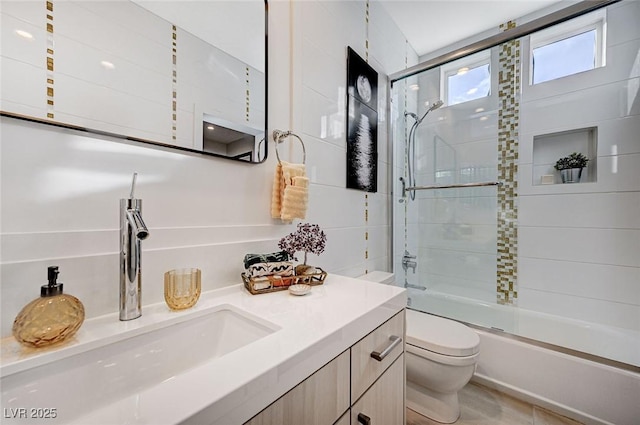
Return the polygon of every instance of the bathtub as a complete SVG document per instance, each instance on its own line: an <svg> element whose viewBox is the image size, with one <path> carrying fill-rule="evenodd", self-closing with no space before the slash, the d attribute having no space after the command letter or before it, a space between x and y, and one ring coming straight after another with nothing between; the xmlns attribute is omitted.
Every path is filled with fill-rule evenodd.
<svg viewBox="0 0 640 425"><path fill-rule="evenodd" d="M629 330L609 327L506 306L484 303L453 295L408 289L409 308L456 319L472 325L481 338L480 355L474 381L587 424L639 425L640 414L640 333ZM524 334L527 338L516 337Z"/></svg>

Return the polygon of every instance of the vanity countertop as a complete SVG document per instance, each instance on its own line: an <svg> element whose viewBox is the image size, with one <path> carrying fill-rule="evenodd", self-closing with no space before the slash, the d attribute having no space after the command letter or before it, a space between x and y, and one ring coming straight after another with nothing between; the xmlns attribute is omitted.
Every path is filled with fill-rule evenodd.
<svg viewBox="0 0 640 425"><path fill-rule="evenodd" d="M87 320L71 342L58 348L27 353L14 341L3 340L0 373L3 379L61 360L159 328L221 306L241 309L276 329L273 333L232 352L198 365L160 383L146 388L68 421L61 417L47 423L103 424L242 424L406 306L406 293L404 289L330 274L323 285L313 287L308 295L294 296L285 291L251 296L240 284L204 293L196 306L182 312L172 312L162 303L143 307L143 317L129 322L120 322L115 314ZM24 406L25 407L57 407L53 406Z"/></svg>

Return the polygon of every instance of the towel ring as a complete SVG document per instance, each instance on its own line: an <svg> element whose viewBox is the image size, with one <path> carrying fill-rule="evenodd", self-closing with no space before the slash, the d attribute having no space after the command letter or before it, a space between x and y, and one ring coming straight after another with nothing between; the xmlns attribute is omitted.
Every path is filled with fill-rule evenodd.
<svg viewBox="0 0 640 425"><path fill-rule="evenodd" d="M279 164L281 162L278 151L278 145L284 141L284 139L290 136L297 138L302 146L303 154L303 164L307 163L306 162L306 151L304 143L300 137L296 134L289 131L273 130L273 138L276 144L275 147L276 147L275 151Z"/></svg>

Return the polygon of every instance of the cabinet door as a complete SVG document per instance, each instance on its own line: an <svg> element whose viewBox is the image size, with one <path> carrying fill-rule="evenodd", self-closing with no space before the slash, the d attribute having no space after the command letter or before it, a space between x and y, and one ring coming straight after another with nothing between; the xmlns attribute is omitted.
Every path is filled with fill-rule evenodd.
<svg viewBox="0 0 640 425"><path fill-rule="evenodd" d="M350 361L349 350L347 350L294 388L249 421L244 425L332 425L349 407L349 397Z"/></svg>
<svg viewBox="0 0 640 425"><path fill-rule="evenodd" d="M404 419L404 354L399 357L379 379L365 393L351 408L351 424L356 425L403 425Z"/></svg>
<svg viewBox="0 0 640 425"><path fill-rule="evenodd" d="M334 425L350 425L351 414L350 410L345 413L344 414Z"/></svg>

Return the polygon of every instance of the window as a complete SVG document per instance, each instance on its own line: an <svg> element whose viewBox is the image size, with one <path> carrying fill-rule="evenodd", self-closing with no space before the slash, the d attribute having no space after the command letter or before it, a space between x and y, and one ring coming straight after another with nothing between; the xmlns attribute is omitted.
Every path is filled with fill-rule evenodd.
<svg viewBox="0 0 640 425"><path fill-rule="evenodd" d="M490 61L489 50L488 51L455 61L445 65L441 68L443 88L445 95L446 104L450 106L489 96L491 91Z"/></svg>
<svg viewBox="0 0 640 425"><path fill-rule="evenodd" d="M536 33L531 36L531 68L530 84L536 84L564 77L604 66L604 53L605 9L584 16Z"/></svg>

